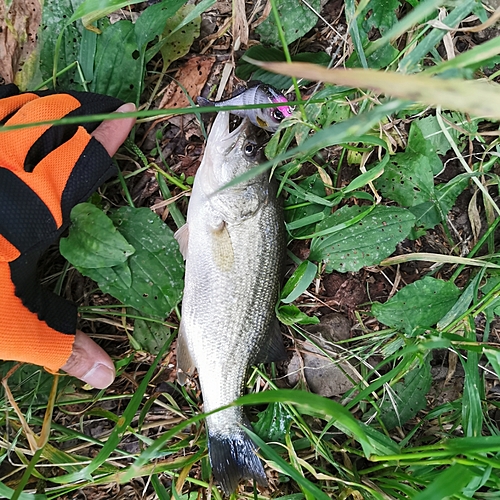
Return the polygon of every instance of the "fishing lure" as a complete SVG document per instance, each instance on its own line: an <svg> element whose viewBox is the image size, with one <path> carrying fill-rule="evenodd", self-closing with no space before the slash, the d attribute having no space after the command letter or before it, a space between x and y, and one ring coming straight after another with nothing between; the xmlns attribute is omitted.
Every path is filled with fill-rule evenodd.
<svg viewBox="0 0 500 500"><path fill-rule="evenodd" d="M293 108L287 104L287 100L283 95L270 85L261 83L245 90L237 95L225 100L216 102L202 97L197 97L197 103L201 106L233 106L277 103L284 103L276 108L249 109L235 110L230 112L236 115L243 117L248 117L253 124L261 128L270 132L275 132L283 120L292 114Z"/></svg>

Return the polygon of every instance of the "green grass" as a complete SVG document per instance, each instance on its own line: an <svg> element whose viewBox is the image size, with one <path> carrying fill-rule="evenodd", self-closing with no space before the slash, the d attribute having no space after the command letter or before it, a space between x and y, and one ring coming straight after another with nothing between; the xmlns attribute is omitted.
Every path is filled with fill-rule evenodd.
<svg viewBox="0 0 500 500"><path fill-rule="evenodd" d="M357 322L351 338L337 342L343 360L356 368L362 379L335 401L306 392L303 377L296 390L282 389L284 373L276 367L260 366L250 371L247 394L237 402L247 406L266 467L270 481L270 489L260 492L245 484L233 498L264 499L434 499L497 498L500 490L500 436L494 387L498 382L500 366L496 321L500 311L497 238L494 232L500 220L498 201L498 71L500 44L498 37L474 46L469 35L436 27L439 3L429 0L401 4L397 1L345 2L344 10L353 51L340 40L332 53L348 52L345 67L379 70L345 82L340 74L308 69L307 78L332 81L321 86L270 72L253 61L325 61L309 55L307 37L317 18L300 14L291 0L273 0L270 18L256 30L272 49L252 47L236 67L238 77L259 79L295 93L296 113L267 144L268 159L259 170L272 169L284 196L290 258L297 272L288 277L277 311L291 341L298 349L309 335L305 327L325 313L322 285L330 274L385 285L383 304L369 297L351 307L330 302L329 307L349 314ZM146 300L133 310L108 297L106 291L127 302L123 291L109 291L96 276L86 290L97 299L80 309L86 328L104 333L106 347L117 361L118 381L105 391L92 391L66 376L59 379L50 434L38 449L31 450L20 418L5 398L0 412L0 497L27 499L73 498L78 490L98 489L100 498L119 498L111 485L134 486L138 498L223 498L210 476L199 391L175 384L172 353L179 318L180 284L165 290L168 321ZM76 12L69 1L46 1L43 8L43 46L37 66L24 66L33 76L29 89L53 86L55 74L57 87L104 92L145 105L137 114L143 125L173 112L153 108L168 68L179 64L164 47L179 44L183 53L196 54L197 16L214 2L206 1L191 10L179 10L184 1L170 2L168 9L152 6L144 10L135 24L125 20L112 25L88 1ZM191 179L177 172L160 148L166 127L159 130L153 150L141 150L133 133L118 163L124 172L90 200L111 226L115 209L128 206L130 227L116 236L125 247L131 243L140 259L147 261L149 249L141 243L142 213L131 194L136 181L146 171L156 178L162 197L170 201L167 223L173 231L183 223ZM23 366L7 382L29 426L39 435L49 403L53 376L36 367ZM461 0L449 6L440 21L454 29L474 13L484 23L492 13L477 1ZM474 102L482 85L488 85L488 119L474 114ZM58 290L77 271L67 265L57 277L47 272L46 284ZM77 18L94 19L102 34L87 32ZM433 379L433 368L448 367L446 382ZM443 41L456 43L457 57L448 59ZM391 71L408 75L397 88L391 85ZM98 273L104 278L117 263L101 262ZM324 29L321 41L327 46L334 41L334 33ZM134 273L133 254L120 262ZM51 31L63 18L69 20L66 30ZM440 94L450 77L459 83ZM304 102L299 91L317 90ZM411 79L423 74L434 78ZM4 363L3 374L13 365Z"/></svg>

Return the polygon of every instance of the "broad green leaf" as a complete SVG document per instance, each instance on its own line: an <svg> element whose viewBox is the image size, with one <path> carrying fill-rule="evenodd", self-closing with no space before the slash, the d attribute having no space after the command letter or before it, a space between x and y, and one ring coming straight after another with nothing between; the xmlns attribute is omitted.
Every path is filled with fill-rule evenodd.
<svg viewBox="0 0 500 500"><path fill-rule="evenodd" d="M95 268L88 268L81 266L75 265L75 268L82 274L97 282L103 292L108 293L121 300L121 294L120 290L128 290L132 285L132 272L128 262L126 262L111 267Z"/></svg>
<svg viewBox="0 0 500 500"><path fill-rule="evenodd" d="M430 229L444 220L455 203L457 198L466 188L470 178L470 174L461 174L450 180L447 184L441 184L434 187L434 193L431 201L428 201L418 205L410 207L410 211L416 216L415 226L418 228Z"/></svg>
<svg viewBox="0 0 500 500"><path fill-rule="evenodd" d="M145 10L137 20L135 24L135 32L137 39L137 47L141 52L145 51L146 45L164 32L168 20L174 16L179 9L186 3L186 0L165 0L150 6Z"/></svg>
<svg viewBox="0 0 500 500"><path fill-rule="evenodd" d="M289 427L292 420L292 416L281 403L270 403L264 411L259 413L257 422L253 424L256 433L266 442L272 441L284 443L286 434L289 430Z"/></svg>
<svg viewBox="0 0 500 500"><path fill-rule="evenodd" d="M373 28L377 28L382 35L398 21L396 14L396 12L400 5L400 0L370 0L370 1L364 13L370 12L369 17L362 23L362 27L367 35ZM363 19L364 15L358 16Z"/></svg>
<svg viewBox="0 0 500 500"><path fill-rule="evenodd" d="M430 142L433 146L437 154L445 155L451 148L451 145L444 135L435 116L432 115L412 122L412 126L418 127L421 130L424 140ZM457 142L460 133L455 127L448 126L447 129L452 138ZM443 117L448 119L452 116L448 113L443 113Z"/></svg>
<svg viewBox="0 0 500 500"><path fill-rule="evenodd" d="M420 155L427 157L433 174L436 175L443 170L443 163L437 154L433 143L425 139L420 129L412 124L410 127L408 138L408 143L406 151L411 153L415 156Z"/></svg>
<svg viewBox="0 0 500 500"><path fill-rule="evenodd" d="M171 335L171 329L165 325L157 322L149 321L142 319L136 319L134 322L134 329L132 336L137 343L139 344L140 348L156 356L160 350Z"/></svg>
<svg viewBox="0 0 500 500"><path fill-rule="evenodd" d="M285 36L286 43L288 45L304 35L315 26L318 16L299 0L276 0L275 3ZM259 35L263 44L280 47L281 43L279 36L279 32L274 19L273 12L271 12L266 20L257 27L256 31ZM316 12L320 12L320 0L310 0L309 3Z"/></svg>
<svg viewBox="0 0 500 500"><path fill-rule="evenodd" d="M73 265L80 268L93 268L112 267L123 263L136 251L117 230L110 219L100 209L89 203L82 203L75 206L71 212L71 224L68 237L60 239L60 252Z"/></svg>
<svg viewBox="0 0 500 500"><path fill-rule="evenodd" d="M109 216L121 234L136 251L125 263L117 266L92 269L78 267L81 273L97 281L102 291L111 295L121 301L124 305L132 307L144 314L163 319L167 317L180 300L183 288L183 261L176 241L171 230L152 212L146 208L134 209L130 207L123 207Z"/></svg>
<svg viewBox="0 0 500 500"><path fill-rule="evenodd" d="M391 396L387 393L380 408L379 415L387 430L390 430L398 426L402 426L412 418L427 405L426 396L431 386L432 380L429 360L425 358L420 367L414 369L407 373L403 382L398 382L392 387Z"/></svg>
<svg viewBox="0 0 500 500"><path fill-rule="evenodd" d="M396 245L408 235L413 225L415 218L408 210L401 208L381 206L376 207L360 220L357 219L366 211L366 207L353 206L351 207L345 206L317 225L316 232L325 232L330 228L340 228L332 233L314 237L311 243L310 259L314 261L321 261L325 263L327 273L336 270L341 272L356 271L365 266L378 264L382 260L394 252Z"/></svg>
<svg viewBox="0 0 500 500"><path fill-rule="evenodd" d="M171 230L161 220L158 216L146 208L134 209L130 207L122 207L110 216L120 232L136 249L136 253L128 259L132 273L133 281L133 294L131 306L141 310L137 305L142 303L146 298L151 304L155 304L151 311L143 310L142 312L162 317L167 316L180 300L182 294L184 266L178 245Z"/></svg>
<svg viewBox="0 0 500 500"><path fill-rule="evenodd" d="M412 335L417 329L424 329L435 325L454 305L460 294L460 290L451 282L447 282L430 277L424 278L404 287L384 304L374 303L372 307L372 312L378 320L385 325L402 331L408 335Z"/></svg>
<svg viewBox="0 0 500 500"><path fill-rule="evenodd" d="M306 260L300 264L284 286L281 293L281 301L284 303L290 303L297 299L301 294L305 292L317 274L317 266Z"/></svg>
<svg viewBox="0 0 500 500"><path fill-rule="evenodd" d="M113 96L127 102L137 102L142 91L143 79L143 65L141 61L141 55L137 48L134 24L126 20L122 20L106 27L98 38L95 61L94 79L89 86L90 91Z"/></svg>
<svg viewBox="0 0 500 500"><path fill-rule="evenodd" d="M492 85L483 81L468 81L457 79L447 79L433 78L423 74L413 75L408 75L400 73L360 69L327 69L314 64L293 62L292 63L268 62L261 63L253 60L251 62L260 66L264 69L281 74L358 88L371 89L393 97L434 106L440 105L445 109L457 110L478 117L500 119L500 90L496 85Z"/></svg>
<svg viewBox="0 0 500 500"><path fill-rule="evenodd" d="M56 60L58 71L68 68L79 60L81 39L84 28L80 22L66 26L62 20L71 18L74 12L82 2L82 0L45 0L43 4L41 28L39 32L39 43L41 47L40 60L40 68L43 80L47 80L53 76L54 63L57 40L62 28L62 43ZM84 90L75 65L57 78L58 88L66 90Z"/></svg>
<svg viewBox="0 0 500 500"><path fill-rule="evenodd" d="M433 198L434 190L434 182L432 170L429 161L427 157L422 155L415 155L410 152L396 154L388 163L382 176L375 181L375 185L381 192L384 197L397 202L400 206L411 207L429 201Z"/></svg>
<svg viewBox="0 0 500 500"><path fill-rule="evenodd" d="M188 24L181 30L174 31L177 26L181 24L182 20L190 14L195 8L193 5L185 5L173 16L167 21L163 33L168 41L161 47L161 52L163 60L163 70L169 67L171 63L188 53L194 40L199 36L201 19L199 16Z"/></svg>
<svg viewBox="0 0 500 500"><path fill-rule="evenodd" d="M298 307L292 304L287 305L282 305L277 308L277 319L281 322L286 325L301 324L305 325L310 324L315 324L319 323L319 319L316 317L307 315L298 309Z"/></svg>

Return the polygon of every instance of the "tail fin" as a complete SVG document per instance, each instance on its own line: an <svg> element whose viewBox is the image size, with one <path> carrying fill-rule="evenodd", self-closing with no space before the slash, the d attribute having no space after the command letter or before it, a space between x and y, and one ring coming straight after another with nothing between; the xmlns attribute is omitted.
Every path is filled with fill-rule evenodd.
<svg viewBox="0 0 500 500"><path fill-rule="evenodd" d="M209 452L213 475L215 479L222 488L225 494L229 495L234 492L241 479L253 479L259 484L263 486L267 486L267 478L262 463L256 453L257 449L252 440L243 431L239 431L235 434L229 435L209 434Z"/></svg>

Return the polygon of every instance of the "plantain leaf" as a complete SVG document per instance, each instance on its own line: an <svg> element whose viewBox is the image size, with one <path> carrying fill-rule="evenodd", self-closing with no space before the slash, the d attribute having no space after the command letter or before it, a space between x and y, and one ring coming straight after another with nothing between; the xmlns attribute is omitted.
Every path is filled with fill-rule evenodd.
<svg viewBox="0 0 500 500"><path fill-rule="evenodd" d="M310 259L314 261L323 261L326 265L326 271L331 273L334 269L341 272L356 271L365 266L378 264L382 260L394 252L396 245L408 235L413 225L415 217L411 212L403 208L381 206L377 206L372 210L357 206L349 207L345 206L318 224L316 230L320 235L313 238L311 244ZM331 228L332 232L328 233Z"/></svg>
<svg viewBox="0 0 500 500"><path fill-rule="evenodd" d="M124 304L152 317L164 319L179 302L182 294L184 269L182 257L172 231L152 212L146 208L135 209L130 207L123 207L111 214L110 218L119 233L135 252L119 265L98 267L102 261L98 253L95 261L91 261L95 254L85 254L93 246L85 243L85 249L70 261L81 273L97 282L104 293L108 293L119 300ZM84 241L87 233L77 237ZM91 268L81 263L90 264Z"/></svg>
<svg viewBox="0 0 500 500"><path fill-rule="evenodd" d="M299 0L276 0L275 3L280 19L285 36L286 43L289 44L301 37L314 27L318 19L316 14ZM256 28L256 32L260 35L262 43L264 44L281 47L281 42L278 31L272 11L267 19ZM317 13L321 10L320 0L311 0L308 2Z"/></svg>
<svg viewBox="0 0 500 500"><path fill-rule="evenodd" d="M122 20L106 27L98 38L95 61L94 78L89 87L90 91L113 96L127 102L138 102L139 97L142 90L143 72L140 56L137 46L134 26L129 20Z"/></svg>
<svg viewBox="0 0 500 500"><path fill-rule="evenodd" d="M40 68L43 80L47 80L52 77L55 56L56 42L63 26L62 20L71 18L74 12L82 2L82 0L45 0L43 4L41 28L39 32L39 43L41 47L40 60ZM63 29L61 46L56 59L58 71L66 69L79 60L81 39L84 28L81 23L73 23ZM84 90L75 65L58 77L58 86L65 90Z"/></svg>
<svg viewBox="0 0 500 500"><path fill-rule="evenodd" d="M60 250L62 255L71 263L80 267L97 268L117 266L123 263L136 251L116 229L110 219L100 210L90 203L82 203L75 206L71 212L71 225L68 237L60 239Z"/></svg>
<svg viewBox="0 0 500 500"><path fill-rule="evenodd" d="M167 21L163 33L167 39L167 43L164 44L160 50L162 55L164 65L163 66L164 70L169 67L171 63L182 57L188 53L195 39L199 36L200 32L201 17L197 17L189 23L181 30L174 30L195 8L193 5L185 5L179 9L179 11Z"/></svg>
<svg viewBox="0 0 500 500"><path fill-rule="evenodd" d="M455 304L461 292L453 282L447 282L430 277L426 277L406 286L394 295L390 300L383 304L375 302L372 307L372 312L378 320L385 325L402 331L408 335L412 335L436 324Z"/></svg>
<svg viewBox="0 0 500 500"><path fill-rule="evenodd" d="M134 330L132 335L135 341L139 344L140 348L156 356L160 350L171 335L171 331L169 327L163 324L157 322L144 320L145 319L136 319L134 323Z"/></svg>

